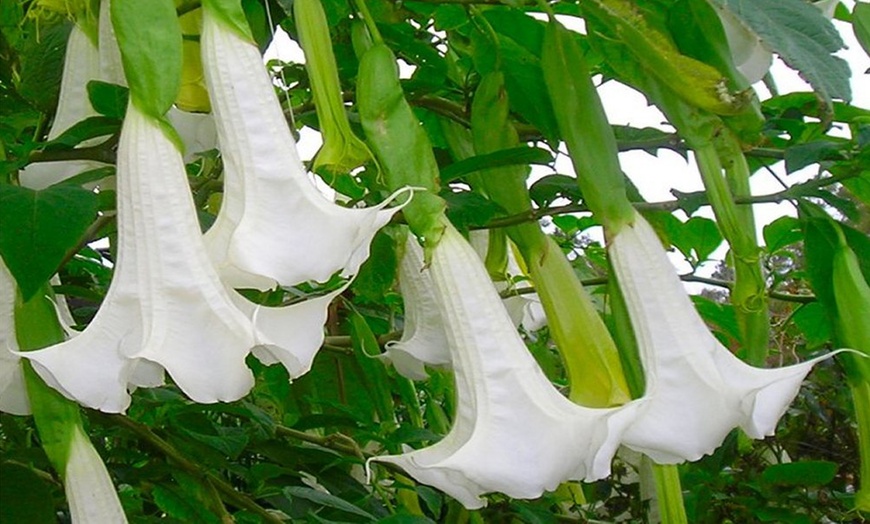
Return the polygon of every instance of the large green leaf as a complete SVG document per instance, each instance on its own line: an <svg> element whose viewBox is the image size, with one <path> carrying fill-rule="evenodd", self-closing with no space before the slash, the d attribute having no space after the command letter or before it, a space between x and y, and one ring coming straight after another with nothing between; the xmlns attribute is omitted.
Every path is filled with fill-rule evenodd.
<svg viewBox="0 0 870 524"><path fill-rule="evenodd" d="M96 194L78 187L63 185L55 186L39 191L9 185L0 187L0 253L16 281L25 300L31 297L56 271L69 250L76 246L97 214L98 200Z"/></svg>
<svg viewBox="0 0 870 524"><path fill-rule="evenodd" d="M870 56L870 3L862 2L857 2L852 13L852 20L853 30L856 38L866 53Z"/></svg>
<svg viewBox="0 0 870 524"><path fill-rule="evenodd" d="M802 0L713 0L719 5L730 11L756 33L767 47L778 54L789 66L798 71L828 103L834 98L850 101L851 93L849 81L850 69L846 61L831 55L845 45L833 24L816 8Z"/></svg>
<svg viewBox="0 0 870 524"><path fill-rule="evenodd" d="M0 506L0 522L7 523L51 524L58 521L53 508L50 486L31 469L21 464L3 461L0 465L0 498L3 502Z"/></svg>
<svg viewBox="0 0 870 524"><path fill-rule="evenodd" d="M838 469L838 465L832 462L824 461L804 461L770 465L761 475L762 482L769 485L784 486L814 486L827 484L833 480Z"/></svg>
<svg viewBox="0 0 870 524"><path fill-rule="evenodd" d="M169 0L151 1L146 9L140 2L133 0L116 0L111 3L111 15L113 27L117 36L126 78L129 84L131 101L145 113L154 118L160 119L174 103L180 89L182 65L182 35L173 2Z"/></svg>
<svg viewBox="0 0 870 524"><path fill-rule="evenodd" d="M464 175L486 169L505 166L534 164L543 165L550 165L553 161L553 155L548 151L542 148L521 146L467 158L452 164L441 170L441 182L446 183L452 181Z"/></svg>

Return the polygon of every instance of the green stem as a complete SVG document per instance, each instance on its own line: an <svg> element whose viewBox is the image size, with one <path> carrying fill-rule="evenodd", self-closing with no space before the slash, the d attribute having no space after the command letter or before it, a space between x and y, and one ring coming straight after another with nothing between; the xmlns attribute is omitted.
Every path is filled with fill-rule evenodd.
<svg viewBox="0 0 870 524"><path fill-rule="evenodd" d="M664 465L652 463L652 467L656 488L656 492L661 518L662 524L687 524L688 521L683 502L683 498L678 467L677 465Z"/></svg>
<svg viewBox="0 0 870 524"><path fill-rule="evenodd" d="M855 415L857 423L858 449L860 459L859 488L855 495L855 508L866 516L870 516L870 382L864 380L851 385L851 390Z"/></svg>
<svg viewBox="0 0 870 524"><path fill-rule="evenodd" d="M209 472L193 461L189 459L168 442L157 435L147 426L121 415L107 415L101 413L97 415L105 420L129 430L146 443L164 455L176 466L198 479L206 489L213 488L228 503L238 508L247 510L259 516L264 522L274 524L282 523L283 521L258 504L253 500L213 473Z"/></svg>
<svg viewBox="0 0 870 524"><path fill-rule="evenodd" d="M29 361L22 359L26 388L35 422L43 448L55 470L63 477L68 459L73 436L77 428L84 428L78 406L47 385L33 369ZM64 341L64 333L58 319L51 299L52 293L50 285L46 282L40 291L24 303L20 293L16 293L15 312L15 323L16 337L21 351L37 350Z"/></svg>
<svg viewBox="0 0 870 524"><path fill-rule="evenodd" d="M368 30L372 39L375 44L383 44L383 39L367 6L365 0L354 0L354 2L360 15Z"/></svg>
<svg viewBox="0 0 870 524"><path fill-rule="evenodd" d="M624 177L620 166L616 141L599 96L593 83L582 51L573 36L555 20L551 20L546 27L541 61L545 84L554 106L560 108L556 113L556 119L560 133L568 148L585 202L611 236L617 234L622 227L633 222L635 213L626 193Z"/></svg>
<svg viewBox="0 0 870 524"><path fill-rule="evenodd" d="M591 407L605 407L623 404L630 400L629 390L624 377L617 348L588 293L581 284L573 267L553 240L546 236L537 223L528 222L507 227L505 231L519 248L540 297L552 335L564 363L570 386L570 399L579 404ZM508 97L502 73L494 72L484 76L475 94L472 106L472 136L474 153L485 154L514 147L519 144L517 133L510 123ZM471 178L472 184L478 186L497 204L510 213L530 212L532 208L526 182L527 166L504 166L483 171ZM454 154L461 157L469 149L455 146L462 141L463 130L454 125L445 126L445 134L453 137Z"/></svg>
<svg viewBox="0 0 870 524"><path fill-rule="evenodd" d="M731 244L732 238L738 235L745 237L746 252L735 257L735 282L732 294L732 301L735 305L739 304L737 316L739 326L742 332L743 344L750 363L759 366L764 365L767 356L770 339L770 328L766 290L766 283L763 273L761 261L758 255L761 251L756 236L755 220L752 205L734 205L742 227L737 231L726 231L726 237ZM725 169L725 175L735 202L752 196L749 180L751 173L738 141L729 131L723 130L718 139L718 147L720 159Z"/></svg>
<svg viewBox="0 0 870 524"><path fill-rule="evenodd" d="M763 366L767 356L769 337L769 326L766 287L760 260L760 249L755 238L755 228L751 208L739 209L724 174L720 153L712 143L696 144L695 154L710 203L717 218L721 232L730 245L735 274L735 281L731 291L731 301L734 306L745 352L745 360L756 366ZM748 170L745 166L745 160L736 158L736 154L728 154L727 158L732 172L732 186L741 191L748 191Z"/></svg>

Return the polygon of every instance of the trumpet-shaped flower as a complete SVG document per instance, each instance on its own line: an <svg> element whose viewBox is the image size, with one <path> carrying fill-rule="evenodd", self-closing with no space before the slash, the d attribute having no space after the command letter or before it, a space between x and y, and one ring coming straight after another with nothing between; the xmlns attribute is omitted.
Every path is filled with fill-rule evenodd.
<svg viewBox="0 0 870 524"><path fill-rule="evenodd" d="M439 310L431 275L425 268L423 250L413 237L409 234L399 267L399 286L404 302L404 329L400 340L387 343L384 358L392 362L397 371L404 376L413 380L424 380L428 376L424 368L424 364L432 366L445 366L450 364L450 357L444 324Z"/></svg>
<svg viewBox="0 0 870 524"><path fill-rule="evenodd" d="M620 441L622 429L630 422L638 403L612 409L592 409L573 404L553 387L530 354L510 319L477 254L455 229L448 225L443 237L434 250L430 269L441 313L446 326L447 339L456 379L457 411L453 427L441 441L429 447L399 455L378 457L374 460L395 463L420 482L437 487L471 509L485 505L481 495L491 492L501 492L515 498L534 498L568 480L597 479L609 474L611 459Z"/></svg>
<svg viewBox="0 0 870 524"><path fill-rule="evenodd" d="M378 229L387 223L398 208L384 209L389 200L376 207L361 209L343 208L326 199L308 179L296 150L296 146L257 47L218 19L206 6L201 40L204 67L212 101L224 163L225 189L221 210L213 226L206 234L206 245L222 276L235 287L267 289L277 284L290 285L305 281L324 281L339 270L343 276L353 275L368 256L370 242Z"/></svg>
<svg viewBox="0 0 870 524"><path fill-rule="evenodd" d="M22 369L19 361L20 357L14 352L18 349L14 326L15 283L13 277L6 267L1 257L0 260L0 411L18 415L26 415L30 413L30 406L26 391Z"/></svg>
<svg viewBox="0 0 870 524"><path fill-rule="evenodd" d="M75 524L102 523L126 523L127 520L110 477L101 458L80 426L76 426L73 431L66 467L63 475L65 492L69 504L71 521Z"/></svg>
<svg viewBox="0 0 870 524"><path fill-rule="evenodd" d="M254 380L244 361L251 348L260 344L283 361L290 358L281 352L303 355L303 360L320 346L326 306L322 300L283 308L261 308L248 303L221 282L205 250L179 152L156 123L130 103L119 143L118 180L118 209L119 249L113 280L103 304L90 325L78 336L61 344L21 354L32 361L41 378L68 397L90 407L112 412L124 411L129 403L128 386L155 386L163 383L163 370L167 370L181 389L196 402L234 401L248 392ZM273 323L295 326L293 331L269 327L260 332L252 324L258 314Z"/></svg>
<svg viewBox="0 0 870 524"><path fill-rule="evenodd" d="M112 412L124 411L129 403L127 386L155 386L162 383L164 367L189 396L200 403L237 399L246 393L254 381L243 361L256 340L252 323L233 304L225 287L220 282L204 250L180 154L158 125L130 103L121 134L118 158L118 205L119 246L113 281L101 308L89 326L79 335L59 345L22 354L32 361L41 378L70 398L90 407Z"/></svg>
<svg viewBox="0 0 870 524"><path fill-rule="evenodd" d="M828 355L795 365L774 369L755 368L739 360L712 335L690 301L656 234L640 215L636 215L635 222L624 227L611 241L609 253L633 325L646 375L646 401L623 436L623 444L642 452L661 464L695 460L714 451L733 428L740 427L752 438L761 438L773 434L777 423L797 393L803 380L814 364Z"/></svg>

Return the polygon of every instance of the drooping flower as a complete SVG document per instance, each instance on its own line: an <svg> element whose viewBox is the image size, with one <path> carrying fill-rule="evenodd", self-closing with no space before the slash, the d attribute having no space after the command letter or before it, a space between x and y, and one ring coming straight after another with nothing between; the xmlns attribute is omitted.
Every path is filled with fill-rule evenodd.
<svg viewBox="0 0 870 524"><path fill-rule="evenodd" d="M512 323L480 260L472 247L448 224L443 237L434 250L430 268L438 302L446 327L447 338L456 380L457 406L453 427L441 441L429 447L399 455L379 457L373 460L395 463L420 482L437 487L469 508L478 508L486 504L481 495L491 492L501 492L513 498L534 498L568 480L597 479L609 474L611 459L619 443L622 430L630 421L638 403L611 409L591 409L574 404L560 394L550 383L527 349Z"/></svg>
<svg viewBox="0 0 870 524"><path fill-rule="evenodd" d="M384 358L392 363L399 373L412 380L425 380L428 376L423 365L438 366L450 365L450 357L444 323L440 313L430 272L425 270L423 250L412 235L408 235L399 267L399 288L404 301L404 329L400 340L387 343Z"/></svg>
<svg viewBox="0 0 870 524"><path fill-rule="evenodd" d="M104 523L126 524L127 520L116 491L104 463L79 424L73 430L66 467L63 473L65 494L69 505L71 521L75 524Z"/></svg>
<svg viewBox="0 0 870 524"><path fill-rule="evenodd" d="M221 209L215 223L206 235L207 248L222 277L235 287L270 289L276 284L291 285L306 281L325 281L339 270L343 276L354 275L368 256L370 243L377 230L388 222L398 208L384 209L391 199L375 207L360 209L343 208L326 199L309 180L297 153L295 143L256 45L220 20L206 2L203 19L202 46L204 67L212 101L224 163L225 189Z"/></svg>
<svg viewBox="0 0 870 524"><path fill-rule="evenodd" d="M609 248L610 258L632 322L646 376L645 401L623 436L623 444L647 455L657 462L664 464L695 460L714 451L733 428L740 427L751 437L759 439L774 433L778 421L796 395L803 380L814 364L831 354L794 365L773 369L755 368L741 361L719 342L708 329L690 301L656 234L638 213L633 224L624 226L611 241Z"/></svg>
<svg viewBox="0 0 870 524"><path fill-rule="evenodd" d="M18 415L26 415L30 413L30 406L25 387L23 373L20 364L20 358L15 352L18 348L14 326L15 281L0 257L0 411Z"/></svg>
<svg viewBox="0 0 870 524"><path fill-rule="evenodd" d="M53 347L22 354L32 361L41 378L70 398L90 407L111 412L124 411L129 403L128 386L155 386L162 383L164 367L184 392L197 402L235 400L246 394L254 381L243 360L256 342L252 323L234 305L210 263L203 244L179 151L155 122L130 103L121 134L118 158L118 211L119 247L114 276L105 300L91 324L78 336Z"/></svg>

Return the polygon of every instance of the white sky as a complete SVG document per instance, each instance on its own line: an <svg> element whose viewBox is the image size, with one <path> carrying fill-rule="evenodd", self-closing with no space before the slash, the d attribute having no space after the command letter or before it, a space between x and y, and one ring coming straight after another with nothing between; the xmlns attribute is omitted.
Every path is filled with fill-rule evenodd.
<svg viewBox="0 0 870 524"><path fill-rule="evenodd" d="M622 152L620 157L623 169L639 189L646 200L652 202L672 200L671 189L687 192L703 190L703 185L693 161L687 163L678 153L662 150L654 157L642 151ZM656 108L648 106L643 95L624 85L611 81L598 88L611 124L670 129L662 124L666 119ZM856 40L849 25L835 20L835 24L840 31L847 48L836 53L849 63L853 71L852 82L853 103L859 107L870 108L870 76L864 73L870 66L870 60ZM305 62L301 48L279 28L272 44L265 54L266 59L279 58L285 61ZM778 58L774 58L771 73L781 94L812 89ZM784 215L795 215L796 209L789 203L754 205L759 240L763 226ZM761 169L751 178L752 195L762 195L782 191L782 186L767 172ZM312 159L320 145L320 137L314 130L304 128L298 145L302 159ZM780 178L791 184L811 178L817 168L813 167L786 176L783 163L779 162L773 169ZM560 156L555 163L557 172L574 175L568 156ZM562 19L569 27L582 31L582 19ZM711 257L718 260L724 257L727 246L723 244ZM767 98L769 94L762 83L755 85L760 97ZM712 217L710 207L703 207L694 215ZM681 271L689 271L689 265L674 258ZM531 176L542 176L552 171L542 167ZM410 68L400 66L403 78L410 76ZM842 0L851 12L854 0ZM713 264L708 263L706 269L712 271Z"/></svg>

